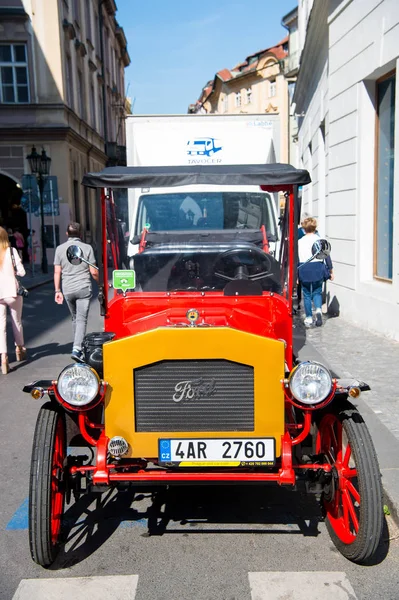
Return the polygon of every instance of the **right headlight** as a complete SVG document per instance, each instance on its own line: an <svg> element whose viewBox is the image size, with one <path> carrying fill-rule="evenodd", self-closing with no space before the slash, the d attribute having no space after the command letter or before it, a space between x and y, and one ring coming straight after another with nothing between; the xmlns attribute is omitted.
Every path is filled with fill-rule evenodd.
<svg viewBox="0 0 399 600"><path fill-rule="evenodd" d="M311 405L317 404L324 401L329 395L332 389L332 378L330 373L326 367L316 362L301 362L291 373L289 379L289 385L291 392L295 399L304 404Z"/></svg>
<svg viewBox="0 0 399 600"><path fill-rule="evenodd" d="M84 406L91 403L96 397L99 391L100 385L100 381L98 375L92 368L85 364L76 364L65 368L60 375L57 384L57 389L62 399L66 402L73 406L78 407Z"/></svg>

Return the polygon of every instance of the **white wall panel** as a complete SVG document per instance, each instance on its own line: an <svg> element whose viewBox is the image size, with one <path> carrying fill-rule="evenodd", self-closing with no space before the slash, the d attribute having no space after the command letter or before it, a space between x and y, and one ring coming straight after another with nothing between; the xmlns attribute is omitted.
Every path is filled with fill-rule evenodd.
<svg viewBox="0 0 399 600"><path fill-rule="evenodd" d="M355 267L351 265L344 264L334 260L334 282L337 288L343 287L355 290L356 286L355 271ZM336 295L339 301L339 292L337 289Z"/></svg>
<svg viewBox="0 0 399 600"><path fill-rule="evenodd" d="M389 30L384 36L381 57L381 64L385 64L397 57L398 51L399 25L397 22L394 27ZM397 5L399 8L399 3Z"/></svg>
<svg viewBox="0 0 399 600"><path fill-rule="evenodd" d="M357 176L357 168L356 164L352 164L347 166L339 167L335 169L330 168L329 173L329 185L330 193L335 191L344 190L351 190L356 188Z"/></svg>
<svg viewBox="0 0 399 600"><path fill-rule="evenodd" d="M343 190L345 191L330 192L328 197L327 204L327 216L330 215L334 216L341 215L356 215L356 190Z"/></svg>
<svg viewBox="0 0 399 600"><path fill-rule="evenodd" d="M333 98L330 98L329 103L329 119L330 123L331 123L357 110L357 98L356 89L354 86L345 90L341 93ZM330 92L331 95L331 89Z"/></svg>
<svg viewBox="0 0 399 600"><path fill-rule="evenodd" d="M357 136L357 116L356 112L348 115L330 124L329 129L329 148L340 142L353 138Z"/></svg>
<svg viewBox="0 0 399 600"><path fill-rule="evenodd" d="M337 167L351 164L357 161L357 138L353 138L350 140L344 141L337 144L329 148L329 165L330 169L334 169Z"/></svg>
<svg viewBox="0 0 399 600"><path fill-rule="evenodd" d="M384 34L399 24L399 4L397 0L385 0L381 8L383 13L384 21L383 26L383 30Z"/></svg>
<svg viewBox="0 0 399 600"><path fill-rule="evenodd" d="M384 0L357 0L349 3L344 12L339 15L336 19L330 22L329 33L329 43L331 48L341 39L345 36L350 33L353 28L368 15L374 11L379 5L384 3Z"/></svg>
<svg viewBox="0 0 399 600"><path fill-rule="evenodd" d="M335 239L341 239L351 241L355 241L356 231L355 233L356 217L354 216L345 216L345 217L329 215L326 219L326 232L328 236Z"/></svg>
<svg viewBox="0 0 399 600"><path fill-rule="evenodd" d="M370 40L370 45L360 54L348 62L338 71L330 75L330 80L329 80L331 92L331 98L352 86L353 84L366 78L379 66L379 47Z"/></svg>
<svg viewBox="0 0 399 600"><path fill-rule="evenodd" d="M340 70L344 65L363 52L371 42L375 43L378 36L381 30L376 29L376 23L374 18L370 15L369 17L359 23L351 30L350 35L346 36L340 40L333 46L330 49L329 57L330 75ZM383 18L379 11L375 11L374 16L378 12L378 20L380 20L382 26Z"/></svg>
<svg viewBox="0 0 399 600"><path fill-rule="evenodd" d="M329 235L328 239L331 244L331 258L334 264L336 263L334 262L355 266L356 262L356 242L352 240L344 240L333 238L332 239Z"/></svg>

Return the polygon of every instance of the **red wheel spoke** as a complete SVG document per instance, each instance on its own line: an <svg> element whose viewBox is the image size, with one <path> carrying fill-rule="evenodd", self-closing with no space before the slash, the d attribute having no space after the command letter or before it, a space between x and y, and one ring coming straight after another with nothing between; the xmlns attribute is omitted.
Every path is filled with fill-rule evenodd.
<svg viewBox="0 0 399 600"><path fill-rule="evenodd" d="M350 529L349 516L348 505L343 496L341 496L343 513L344 526L348 532ZM338 512L337 515L338 517Z"/></svg>
<svg viewBox="0 0 399 600"><path fill-rule="evenodd" d="M343 473L344 477L348 479L357 477L357 469L355 468L350 468L352 469L347 468L345 469L343 469Z"/></svg>
<svg viewBox="0 0 399 600"><path fill-rule="evenodd" d="M61 483L64 458L64 435L62 423L60 419L57 424L52 461L51 484L52 491L51 510L51 533L53 544L57 543L60 532L63 512L64 494Z"/></svg>
<svg viewBox="0 0 399 600"><path fill-rule="evenodd" d="M343 461L343 465L344 467L348 467L349 466L349 462L351 455L351 448L349 444L348 444L346 448L345 455Z"/></svg>
<svg viewBox="0 0 399 600"><path fill-rule="evenodd" d="M347 489L352 495L354 497L355 501L359 503L360 506L360 495L358 491L354 486L351 481L347 481L346 485Z"/></svg>
<svg viewBox="0 0 399 600"><path fill-rule="evenodd" d="M343 506L344 505L346 504L355 530L357 534L359 528L359 524L355 509L355 508L352 501L348 491L346 490L345 490L342 495Z"/></svg>
<svg viewBox="0 0 399 600"><path fill-rule="evenodd" d="M331 423L329 427L330 431L330 443L333 448L336 455L338 448L338 441L334 428L334 423Z"/></svg>

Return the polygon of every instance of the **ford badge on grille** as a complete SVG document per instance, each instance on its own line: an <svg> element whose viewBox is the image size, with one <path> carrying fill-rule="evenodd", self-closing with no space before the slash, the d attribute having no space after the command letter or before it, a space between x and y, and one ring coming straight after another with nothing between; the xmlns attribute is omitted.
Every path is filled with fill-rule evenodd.
<svg viewBox="0 0 399 600"><path fill-rule="evenodd" d="M215 393L216 389L216 382L214 378L207 380L199 377L198 379L181 381L177 383L174 389L176 393L173 396L173 401L177 403L185 399L190 400L196 398L209 397Z"/></svg>

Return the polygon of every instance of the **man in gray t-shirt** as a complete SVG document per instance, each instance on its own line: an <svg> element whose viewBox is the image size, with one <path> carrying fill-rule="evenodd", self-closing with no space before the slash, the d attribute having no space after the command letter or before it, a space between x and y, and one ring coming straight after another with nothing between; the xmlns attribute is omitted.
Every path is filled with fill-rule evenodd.
<svg viewBox="0 0 399 600"><path fill-rule="evenodd" d="M91 246L81 241L81 228L78 222L70 222L66 231L69 240L56 248L54 260L55 303L62 304L64 297L72 316L74 339L71 357L79 362L83 359L82 344L86 331L90 300L92 295L91 276L98 282L98 270L84 262L79 265L73 265L68 261L66 251L69 246L76 245L82 249L84 258L91 263L95 264L94 252ZM62 278L62 292L61 289L61 276Z"/></svg>

